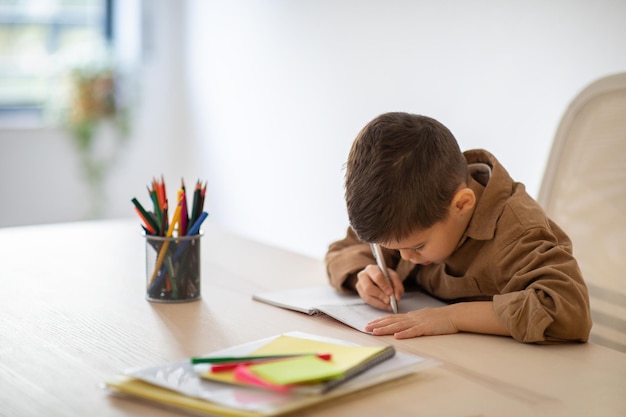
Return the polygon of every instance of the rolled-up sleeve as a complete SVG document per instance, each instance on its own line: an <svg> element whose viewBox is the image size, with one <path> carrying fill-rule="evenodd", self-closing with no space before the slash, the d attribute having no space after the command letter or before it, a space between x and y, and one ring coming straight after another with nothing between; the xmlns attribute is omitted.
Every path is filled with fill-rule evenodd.
<svg viewBox="0 0 626 417"><path fill-rule="evenodd" d="M356 282L356 274L368 265L374 262L370 247L358 239L352 228L348 228L346 236L344 239L332 243L329 247L325 258L325 262L330 285L334 288L340 291L346 291L353 290Z"/></svg>
<svg viewBox="0 0 626 417"><path fill-rule="evenodd" d="M515 339L526 343L544 343L570 341L587 341L591 327L591 322L588 293L580 270L568 244L558 243L560 239L553 235L550 229L539 227L525 230L521 236L513 240L500 251L495 258L493 266L499 273L507 275L500 281L505 283L499 294L493 297L495 311Z"/></svg>

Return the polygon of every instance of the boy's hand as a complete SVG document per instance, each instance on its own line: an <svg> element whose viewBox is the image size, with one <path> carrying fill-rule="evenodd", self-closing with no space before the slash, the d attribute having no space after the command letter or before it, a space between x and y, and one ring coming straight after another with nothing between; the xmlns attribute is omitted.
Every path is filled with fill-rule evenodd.
<svg viewBox="0 0 626 417"><path fill-rule="evenodd" d="M476 333L510 336L510 332L495 312L492 301L476 301L474 302L462 302L434 308L424 308L403 314L390 315L374 320L366 325L365 330L376 335L393 335L398 339L402 339L421 336L450 334L462 331Z"/></svg>
<svg viewBox="0 0 626 417"><path fill-rule="evenodd" d="M398 303L404 292L404 286L398 274L392 269L388 268L388 272L393 284L393 288L388 284L387 280L380 269L377 265L370 264L357 274L357 282L355 287L358 293L363 300L370 305L376 308L387 311L391 311L390 300L390 296L394 294Z"/></svg>
<svg viewBox="0 0 626 417"><path fill-rule="evenodd" d="M450 316L448 306L443 307L427 308L408 312L404 314L396 314L387 316L374 320L366 325L365 330L371 332L375 335L393 335L398 339L402 339L430 335L439 335L457 333L459 331L454 324Z"/></svg>

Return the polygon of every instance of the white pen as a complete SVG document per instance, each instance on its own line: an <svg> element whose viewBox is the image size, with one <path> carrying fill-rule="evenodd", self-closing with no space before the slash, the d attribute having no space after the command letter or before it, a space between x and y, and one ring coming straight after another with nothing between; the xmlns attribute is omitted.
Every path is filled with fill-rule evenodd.
<svg viewBox="0 0 626 417"><path fill-rule="evenodd" d="M395 290L387 269L382 252L378 244L372 242L370 245L378 266L381 271L388 282L391 286L393 291ZM393 313L396 314L398 313L398 307L396 299L394 293L390 297L390 303Z"/></svg>

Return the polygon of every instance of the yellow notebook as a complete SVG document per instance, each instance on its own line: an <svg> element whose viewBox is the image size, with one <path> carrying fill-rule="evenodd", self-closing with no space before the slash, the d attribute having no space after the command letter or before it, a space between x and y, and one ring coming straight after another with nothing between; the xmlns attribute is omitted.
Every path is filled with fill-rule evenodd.
<svg viewBox="0 0 626 417"><path fill-rule="evenodd" d="M208 370L208 365L192 365L189 360L168 363L154 367L130 370L105 382L104 386L111 394L134 399L139 399L170 408L176 408L200 414L251 417L274 416L286 413L412 374L419 370L435 365L436 361L417 356L394 352L386 347L362 347L339 340L298 332L291 332L284 335L275 336L222 350L206 356L237 356L266 353L279 354L287 352L291 349L307 349L299 352L311 353L311 349L325 349L347 370L337 385L329 387L323 385L308 393L296 392L282 393L212 380L200 376ZM376 364L367 360L382 355ZM345 374L352 375L344 380Z"/></svg>

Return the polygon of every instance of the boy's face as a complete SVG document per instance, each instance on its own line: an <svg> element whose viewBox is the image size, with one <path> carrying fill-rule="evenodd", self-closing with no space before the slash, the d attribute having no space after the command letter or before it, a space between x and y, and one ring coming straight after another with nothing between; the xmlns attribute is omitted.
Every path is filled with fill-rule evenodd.
<svg viewBox="0 0 626 417"><path fill-rule="evenodd" d="M461 205L456 199L451 205L447 218L443 221L437 223L428 229L418 230L405 239L398 241L387 242L381 245L387 248L399 251L402 258L415 264L427 265L433 263L435 264L442 263L455 251L473 213L475 199L470 201L461 201Z"/></svg>

